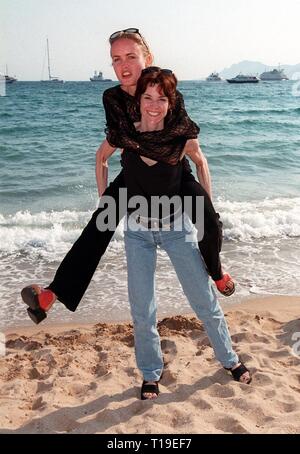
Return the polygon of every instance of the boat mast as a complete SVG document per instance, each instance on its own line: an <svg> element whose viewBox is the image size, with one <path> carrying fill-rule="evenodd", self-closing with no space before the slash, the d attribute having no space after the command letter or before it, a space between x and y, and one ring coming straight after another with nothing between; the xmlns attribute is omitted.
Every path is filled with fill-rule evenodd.
<svg viewBox="0 0 300 454"><path fill-rule="evenodd" d="M49 48L48 36L47 38L47 48L48 64L48 70L49 80L51 80L51 77L50 64Z"/></svg>

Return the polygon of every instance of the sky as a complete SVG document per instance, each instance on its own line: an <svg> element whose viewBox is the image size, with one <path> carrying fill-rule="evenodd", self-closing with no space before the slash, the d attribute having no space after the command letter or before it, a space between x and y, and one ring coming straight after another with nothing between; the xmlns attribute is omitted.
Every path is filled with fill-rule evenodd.
<svg viewBox="0 0 300 454"><path fill-rule="evenodd" d="M46 77L46 65L43 73L47 35L49 39L52 73L66 80L88 80L95 70L102 70L105 77L115 79L110 60L108 38L112 32L130 27L139 28L149 43L155 58L155 64L174 70L180 80L201 79L215 70L219 71L243 60L259 61L267 65L300 64L300 0L149 0L0 0L0 72L4 72L7 64L10 75L16 75L19 80L39 80Z"/></svg>

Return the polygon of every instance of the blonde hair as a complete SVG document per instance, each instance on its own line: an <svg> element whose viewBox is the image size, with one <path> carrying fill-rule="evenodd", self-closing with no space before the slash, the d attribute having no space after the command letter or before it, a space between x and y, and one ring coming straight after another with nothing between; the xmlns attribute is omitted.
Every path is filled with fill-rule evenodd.
<svg viewBox="0 0 300 454"><path fill-rule="evenodd" d="M117 36L109 39L110 47L115 42L120 39L128 39L133 41L138 44L141 48L145 58L149 56L151 57L151 64L153 60L153 55L148 44L144 38L140 33L120 32L121 33Z"/></svg>

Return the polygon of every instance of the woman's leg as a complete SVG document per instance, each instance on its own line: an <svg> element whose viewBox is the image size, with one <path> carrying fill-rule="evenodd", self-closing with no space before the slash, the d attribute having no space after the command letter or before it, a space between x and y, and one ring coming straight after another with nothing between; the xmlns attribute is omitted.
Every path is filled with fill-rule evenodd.
<svg viewBox="0 0 300 454"><path fill-rule="evenodd" d="M197 243L200 250L208 272L214 281L221 280L223 276L220 259L220 253L222 246L222 224L219 218L219 214L215 210L211 201L207 193L201 185L194 179L189 178L187 181L183 179L181 187L181 197L189 196L192 203L192 214L191 221L196 225L199 221L196 217L197 212L196 207L196 197L199 196L204 197L204 234L202 240Z"/></svg>
<svg viewBox="0 0 300 454"><path fill-rule="evenodd" d="M190 235L194 229L188 219L186 219L184 231L178 232L173 231L167 232L162 232L162 248L166 250L172 262L184 292L191 306L197 315L203 322L215 353L216 357L224 367L229 368L235 366L238 362L238 358L236 354L233 350L230 336L226 321L213 289L202 258L197 245L195 232L193 241L186 241L186 235Z"/></svg>
<svg viewBox="0 0 300 454"><path fill-rule="evenodd" d="M55 275L54 279L47 288L54 292L58 299L71 311L75 311L89 284L102 256L106 250L109 243L114 233L114 230L99 231L96 224L97 216L103 211L103 207L95 211L91 219L80 236L74 244L61 263ZM113 198L116 203L116 226L119 222L119 189L126 186L125 185L122 171L108 187L104 194Z"/></svg>
<svg viewBox="0 0 300 454"><path fill-rule="evenodd" d="M124 232L128 272L128 293L134 327L135 343L135 350L137 365L143 375L144 381L151 382L159 381L163 368L163 362L159 335L157 329L157 325L156 316L157 310L155 298L155 284L154 279L156 264L156 246L151 231L139 232L135 232L128 230Z"/></svg>

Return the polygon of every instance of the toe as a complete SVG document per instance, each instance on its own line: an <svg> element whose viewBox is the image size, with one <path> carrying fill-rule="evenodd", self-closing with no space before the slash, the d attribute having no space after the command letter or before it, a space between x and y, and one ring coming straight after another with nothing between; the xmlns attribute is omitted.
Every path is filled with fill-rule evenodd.
<svg viewBox="0 0 300 454"><path fill-rule="evenodd" d="M249 372L246 372L241 376L239 381L243 383L247 383L246 384L251 380L249 379L251 378Z"/></svg>
<svg viewBox="0 0 300 454"><path fill-rule="evenodd" d="M148 400L152 400L158 397L156 393L143 393L143 396Z"/></svg>

